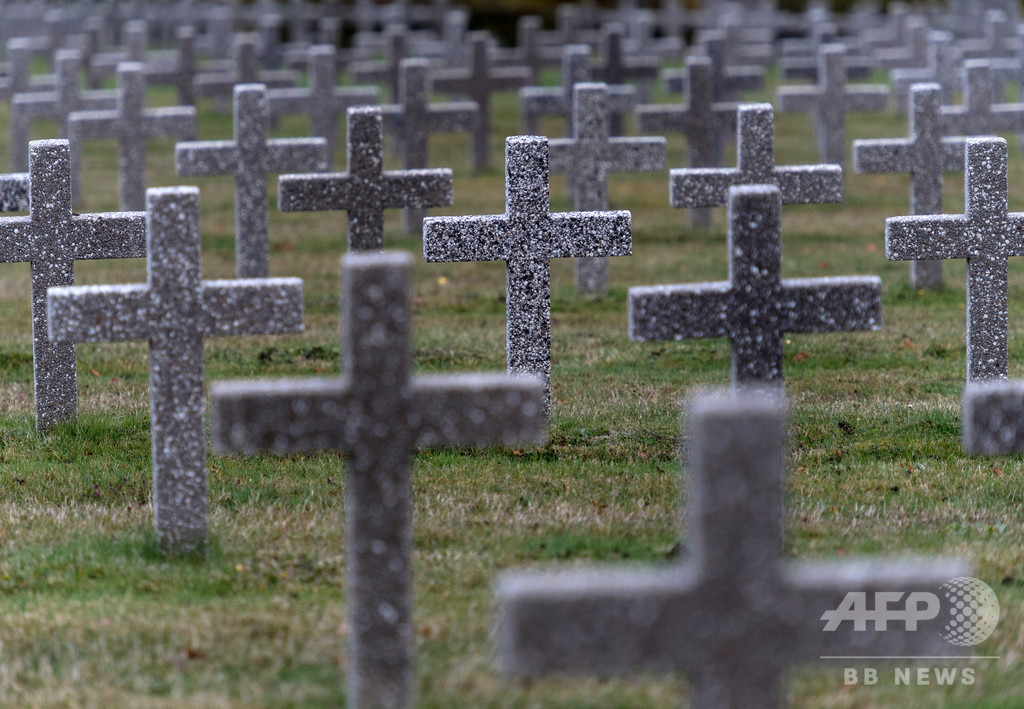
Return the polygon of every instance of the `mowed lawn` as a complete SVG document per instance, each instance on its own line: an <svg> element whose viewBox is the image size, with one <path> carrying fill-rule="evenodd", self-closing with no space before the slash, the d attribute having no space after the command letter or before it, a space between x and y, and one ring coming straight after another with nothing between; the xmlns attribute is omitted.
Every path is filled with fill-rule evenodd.
<svg viewBox="0 0 1024 709"><path fill-rule="evenodd" d="M0 704L7 706L317 707L343 705L346 665L343 499L346 479L344 454L209 457L211 544L206 558L164 559L157 552L152 528L147 351L145 343L83 345L78 348L79 420L42 437L34 433L28 265L0 265L0 550ZM414 458L417 704L430 707L676 707L687 701L683 676L505 678L492 667L493 581L506 568L673 563L685 547L684 490L685 399L693 389L728 385L730 348L727 340L630 343L625 327L629 286L726 279L726 210L716 210L710 231L693 231L686 212L668 207L667 171L610 177L611 207L632 210L634 256L611 261L611 293L593 301L576 296L571 262L552 263L553 416L546 445L423 452ZM783 277L880 274L884 283L884 326L881 332L786 336L785 376L791 410L787 460L786 554L805 560L847 559L862 554L963 557L996 592L1003 610L998 629L978 651L1001 659L977 661L974 685L894 687L891 667L880 666L878 686L845 688L838 664L793 670L787 690L793 707L1015 707L1024 684L1024 468L1021 457L968 458L960 447L960 398L965 375L965 264L947 263L945 291L916 292L908 286L908 264L885 261L884 218L908 213L909 179L847 173L844 204L783 207ZM298 336L212 339L206 342L206 379L339 375L339 259L345 248L345 216L340 213L281 214L270 209L272 276L302 276L306 291L306 330ZM504 369L504 269L501 263L424 264L419 236L404 234L397 210L387 217L386 245L416 253L413 328L416 372L492 371ZM520 131L516 97L495 97L492 170L470 172L467 136L440 136L431 141L431 165L454 168L455 204L434 214L484 214L504 212L503 139ZM233 276L233 189L230 177L178 178L173 173L173 142L152 140L148 158L148 185L200 185L205 278ZM117 209L116 144L88 143L79 212ZM811 119L796 115L777 118L777 163L817 162ZM1010 376L1024 376L1024 280L1020 264L1010 263ZM144 281L144 260L78 263L79 284ZM905 136L905 119L894 114L850 116L849 137ZM1010 136L1010 209L1024 208L1024 159L1015 136ZM231 137L231 119L202 104L200 139ZM963 212L962 173L946 177L946 212ZM306 136L309 123L296 117L273 129L273 136ZM669 136L669 166L686 165L685 139ZM553 210L570 209L563 177L551 184ZM174 103L172 91L152 89L150 105ZM39 123L34 137L53 137L53 124ZM561 121L543 123L549 136L563 135ZM0 155L7 156L6 130L0 130Z"/></svg>

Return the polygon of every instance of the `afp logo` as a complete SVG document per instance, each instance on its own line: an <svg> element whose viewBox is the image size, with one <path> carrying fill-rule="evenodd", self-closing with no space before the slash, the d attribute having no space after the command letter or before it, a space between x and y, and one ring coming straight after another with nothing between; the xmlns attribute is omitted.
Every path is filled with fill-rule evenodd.
<svg viewBox="0 0 1024 709"><path fill-rule="evenodd" d="M837 609L823 612L821 620L826 621L824 632L835 632L846 621L852 622L855 631L867 631L869 622L875 631L887 631L890 623L901 623L906 631L918 631L918 624L941 617L943 638L955 646L972 646L981 643L991 635L999 619L999 603L992 589L981 580L971 577L958 577L945 582L940 588L942 598L933 593L916 591L908 594L900 591L874 592L872 608L868 606L868 594L864 592L848 592Z"/></svg>

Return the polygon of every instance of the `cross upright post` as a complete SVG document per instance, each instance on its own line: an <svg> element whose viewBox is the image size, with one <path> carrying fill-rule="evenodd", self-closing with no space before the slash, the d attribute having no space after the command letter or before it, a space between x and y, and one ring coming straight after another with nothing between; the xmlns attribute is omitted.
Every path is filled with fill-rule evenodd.
<svg viewBox="0 0 1024 709"><path fill-rule="evenodd" d="M781 112L812 112L821 156L825 163L845 164L846 144L845 129L846 113L852 111L884 111L888 102L888 88L881 85L863 85L847 87L844 65L846 50L843 45L832 44L821 47L818 57L819 64L818 83L812 86L784 86L777 89L777 100Z"/></svg>
<svg viewBox="0 0 1024 709"><path fill-rule="evenodd" d="M348 210L348 251L383 250L384 209L415 206L420 208L451 205L452 201L452 173L450 169L384 170L382 150L383 124L381 109L376 107L358 107L348 109L347 152L347 171L342 173L292 174L280 176L278 186L279 209L283 212L333 210Z"/></svg>
<svg viewBox="0 0 1024 709"><path fill-rule="evenodd" d="M354 707L407 707L413 704L412 537L410 456L415 448L455 445L484 445L542 441L546 432L540 381L495 374L411 376L410 335L411 256L399 252L346 254L342 259L344 324L343 377L216 383L212 389L214 441L218 451L263 451L348 450L345 511L349 651L347 667L348 703Z"/></svg>
<svg viewBox="0 0 1024 709"><path fill-rule="evenodd" d="M911 179L911 215L939 214L942 210L942 172L964 170L964 140L960 138L942 138L940 113L941 87L937 84L915 84L911 89L911 101L908 112L911 137L903 139L856 140L853 145L855 170L860 173L909 172ZM941 260L913 260L910 265L911 281L914 288L941 288L943 284Z"/></svg>
<svg viewBox="0 0 1024 709"><path fill-rule="evenodd" d="M436 217L423 220L424 259L429 262L505 260L506 264L507 365L510 374L539 374L544 378L546 409L550 413L551 338L550 333L550 259L585 256L623 256L631 254L631 215L628 211L550 213L548 155L548 139L536 136L507 137L505 150L506 212L502 215L467 217Z"/></svg>
<svg viewBox="0 0 1024 709"><path fill-rule="evenodd" d="M149 362L152 435L153 501L156 531L161 548L168 553L190 553L203 548L207 538L207 484L203 381L203 338L212 336L281 334L303 330L303 294L301 280L295 278L201 281L198 188L179 187L147 190L146 221L147 282L143 284L49 288L47 299L50 341L68 346L81 342L149 341Z"/></svg>
<svg viewBox="0 0 1024 709"><path fill-rule="evenodd" d="M770 103L758 104L740 104L737 110L737 166L733 168L697 168L675 169L670 171L670 204L677 208L717 207L727 205L731 188L740 185L773 184L778 187L783 204L829 203L842 201L843 193L842 167L838 165L775 166L773 111Z"/></svg>
<svg viewBox="0 0 1024 709"><path fill-rule="evenodd" d="M689 411L688 554L682 561L661 568L579 569L550 572L507 572L497 581L497 652L500 669L515 676L557 672L598 673L686 671L692 683L691 707L726 709L780 709L784 704L783 674L789 665L842 656L845 663L873 657L956 654L957 648L940 636L949 614L938 597L944 582L970 574L967 564L953 559L912 561L904 559L795 563L784 560L784 415L778 395L733 394L697 396ZM920 593L935 596L935 615L912 624L857 623L836 615L850 592Z"/></svg>
<svg viewBox="0 0 1024 709"><path fill-rule="evenodd" d="M632 340L676 340L698 338L729 338L732 343L732 381L734 386L783 382L783 334L789 332L827 332L881 329L881 280L875 277L781 279L781 193L776 185L747 185L729 188L729 281L696 284L638 287L629 289L629 333Z"/></svg>
<svg viewBox="0 0 1024 709"><path fill-rule="evenodd" d="M191 139L195 135L196 109L192 106L182 106L145 109L146 84L142 64L127 62L119 65L117 71L118 85L117 108L113 110L77 111L68 116L69 134L72 144L81 144L84 140L114 138L119 142L119 201L122 209L142 210L145 200L145 172L146 140L153 137L172 136Z"/></svg>
<svg viewBox="0 0 1024 709"><path fill-rule="evenodd" d="M236 275L240 278L256 278L269 276L269 247L266 182L268 173L327 169L327 144L325 138L267 139L268 114L265 85L257 84L241 84L234 88L234 139L230 141L198 141L177 143L175 150L175 166L177 174L185 176L212 175L233 175L235 182Z"/></svg>
<svg viewBox="0 0 1024 709"><path fill-rule="evenodd" d="M337 52L334 46L314 45L307 50L307 64L310 80L310 88L283 88L267 90L266 100L271 121L288 114L309 114L312 135L323 138L327 141L327 169L333 164L338 121L350 107L374 104L378 103L378 90L374 87L337 87Z"/></svg>
<svg viewBox="0 0 1024 709"><path fill-rule="evenodd" d="M429 78L432 89L439 92L466 96L478 106L478 117L473 129L473 169L481 171L489 168L490 109L490 97L492 92L514 90L527 85L531 76L528 67L492 67L488 52L490 37L486 32L472 32L470 36L470 65L465 69L438 70Z"/></svg>
<svg viewBox="0 0 1024 709"><path fill-rule="evenodd" d="M943 135L984 136L1000 133L1024 132L1024 103L996 103L997 88L991 64L988 60L970 60L963 63L962 70L962 91L965 102L963 106L942 106L941 111L941 126Z"/></svg>
<svg viewBox="0 0 1024 709"><path fill-rule="evenodd" d="M430 134L438 132L472 132L479 118L479 106L474 102L464 101L429 104L428 77L429 62L421 59L406 59L401 62L400 100L398 104L389 104L382 107L385 131L399 137L403 156L403 168L409 170L425 169L428 164L428 145ZM406 207L405 224L407 232L414 233L421 229L425 210L421 207Z"/></svg>
<svg viewBox="0 0 1024 709"><path fill-rule="evenodd" d="M43 433L56 423L74 420L77 414L77 389L74 345L50 344L47 333L46 293L48 287L74 284L74 260L81 260L141 257L145 255L144 215L140 213L113 213L77 215L73 212L70 157L68 140L43 140L30 143L30 172L20 180L23 193L6 191L5 197L19 197L13 205L5 202L3 206L29 210L29 215L0 218L0 261L7 263L28 262L31 267L31 301L33 344L33 371L36 429Z"/></svg>
<svg viewBox="0 0 1024 709"><path fill-rule="evenodd" d="M666 142L664 138L610 137L607 85L602 83L581 83L574 86L574 138L556 139L549 142L550 170L554 173L565 173L572 188L573 209L577 211L605 211L609 209L608 188L608 173L662 170L665 164ZM608 261L602 257L577 257L576 262L577 292L586 295L605 295L608 289Z"/></svg>
<svg viewBox="0 0 1024 709"><path fill-rule="evenodd" d="M1008 211L1007 148L1005 140L998 138L968 138L965 150L965 212L961 215L920 215L888 218L885 223L886 256L889 260L936 259L967 259L967 383L1006 378L1008 363L1007 339L1008 317L1008 295L1007 274L1009 257L1024 255L1024 213Z"/></svg>

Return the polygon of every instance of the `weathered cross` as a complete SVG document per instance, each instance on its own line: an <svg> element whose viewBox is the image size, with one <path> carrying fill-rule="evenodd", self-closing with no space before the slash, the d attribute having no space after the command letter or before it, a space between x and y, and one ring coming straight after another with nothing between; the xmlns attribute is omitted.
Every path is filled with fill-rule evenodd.
<svg viewBox="0 0 1024 709"><path fill-rule="evenodd" d="M895 69L890 74L894 96L898 106L909 108L910 88L917 83L938 83L942 90L942 105L952 104L956 83L957 69L962 61L954 44L952 32L933 30L928 37L928 61L924 67L911 69Z"/></svg>
<svg viewBox="0 0 1024 709"><path fill-rule="evenodd" d="M962 70L962 91L965 103L963 106L942 106L941 111L941 128L944 135L978 136L1009 132L1024 132L1024 103L996 103L996 86L990 62L986 60L970 60L963 63Z"/></svg>
<svg viewBox="0 0 1024 709"><path fill-rule="evenodd" d="M446 262L504 260L506 264L507 368L511 374L539 374L544 378L546 410L550 411L551 340L550 333L550 258L586 257L631 255L631 214L625 211L600 212L550 213L547 138L534 136L507 137L505 150L506 212L502 215L427 218L423 224L424 259L429 262Z"/></svg>
<svg viewBox="0 0 1024 709"><path fill-rule="evenodd" d="M628 56L625 45L626 39L626 26L620 23L614 22L605 25L602 32L602 63L592 68L593 80L612 85L622 85L632 82L636 83L638 93L642 102L650 102L652 81L658 77L660 63L656 57L640 55ZM623 131L622 116L619 114L613 117L610 125L613 134L621 135Z"/></svg>
<svg viewBox="0 0 1024 709"><path fill-rule="evenodd" d="M940 111L942 88L937 84L915 84L911 90L911 103L908 111L911 136L905 139L856 140L853 144L855 170L860 173L908 172L911 178L911 215L941 214L942 210L942 175L944 171L958 171L964 168L964 140L960 138L942 138ZM943 283L941 260L911 261L910 271L913 288L941 288Z"/></svg>
<svg viewBox="0 0 1024 709"><path fill-rule="evenodd" d="M332 165L335 148L338 121L350 107L374 104L378 103L378 90L374 87L337 87L337 52L333 46L313 45L307 52L307 65L310 78L310 88L283 88L268 90L266 99L271 121L288 114L307 114L310 118L311 134L327 140L327 169Z"/></svg>
<svg viewBox="0 0 1024 709"><path fill-rule="evenodd" d="M740 104L737 113L737 168L696 168L676 169L670 170L670 204L677 208L717 207L727 204L730 189L737 185L773 184L778 187L783 204L818 203L841 202L843 195L842 168L838 165L775 166L773 112L771 104Z"/></svg>
<svg viewBox="0 0 1024 709"><path fill-rule="evenodd" d="M236 275L241 279L269 276L269 247L266 182L268 173L324 170L327 166L327 141L323 138L267 139L268 119L266 88L259 84L241 84L234 88L234 139L230 141L202 141L178 143L175 148L175 169L180 176L233 175L235 180Z"/></svg>
<svg viewBox="0 0 1024 709"><path fill-rule="evenodd" d="M28 262L31 266L31 302L33 342L33 374L37 430L44 432L53 424L75 419L77 410L75 350L73 345L52 345L47 338L46 290L49 286L74 284L74 260L144 257L144 215L140 213L119 213L75 215L72 210L70 151L67 140L44 140L30 143L30 173L5 177L3 195L4 211L29 209L29 216L0 218L0 261L5 263Z"/></svg>
<svg viewBox="0 0 1024 709"><path fill-rule="evenodd" d="M400 100L398 104L389 104L382 107L385 131L399 137L403 156L403 168L408 169L425 169L428 162L428 143L431 133L442 132L472 132L478 118L478 105L473 102L428 103L427 73L429 64L425 59L406 59L401 62ZM421 227L425 211L422 207L408 207L405 213L405 227L410 233L418 231Z"/></svg>
<svg viewBox="0 0 1024 709"><path fill-rule="evenodd" d="M146 140L153 137L168 136L191 138L195 135L196 109L192 106L182 106L145 109L146 84L142 64L128 62L120 64L117 70L118 93L116 110L76 111L68 117L68 130L71 143L81 146L83 140L115 138L119 143L119 198L121 209L142 210L145 199L145 174Z"/></svg>
<svg viewBox="0 0 1024 709"><path fill-rule="evenodd" d="M380 107L357 107L348 110L347 153L347 171L343 173L297 174L279 176L278 188L279 209L283 212L301 211L348 210L348 250L353 251L378 250L383 248L384 209L414 206L420 208L451 205L452 201L452 173L450 169L384 170L382 149L383 123Z"/></svg>
<svg viewBox="0 0 1024 709"><path fill-rule="evenodd" d="M629 289L629 335L633 340L676 340L698 338L729 338L732 342L732 379L734 386L783 381L783 334L789 332L827 332L881 329L881 279L872 277L781 279L781 192L774 184L731 187L729 194L729 281L697 284L639 287Z"/></svg>
<svg viewBox="0 0 1024 709"><path fill-rule="evenodd" d="M573 138L551 140L549 144L550 171L554 173L565 173L572 187L573 209L577 211L604 211L609 209L608 188L608 173L664 170L666 151L665 138L610 137L608 102L608 86L602 83L580 83L575 85ZM589 295L602 295L608 291L608 274L607 259L600 257L580 257L576 259L577 292Z"/></svg>
<svg viewBox="0 0 1024 709"><path fill-rule="evenodd" d="M1008 257L1024 255L1024 212L1008 213L1007 146L1002 138L967 138L965 153L965 211L963 215L941 215L894 217L886 220L886 257L891 260L930 259L967 259L967 382L1006 378L1008 362L1007 341L1008 315L1007 306L1008 296L1007 273Z"/></svg>
<svg viewBox="0 0 1024 709"><path fill-rule="evenodd" d="M207 538L206 444L204 420L203 338L213 336L263 335L302 331L303 293L299 278L201 281L198 188L180 187L147 190L146 247L148 275L147 284L50 288L47 297L50 341L72 347L75 342L149 341L149 357L155 526L161 548L170 553L186 553L203 547Z"/></svg>
<svg viewBox="0 0 1024 709"><path fill-rule="evenodd" d="M641 105L636 108L636 123L638 131L662 133L685 133L690 167L717 167L723 163L725 136L736 131L737 103L713 103L712 70L711 60L706 57L689 57L687 61L687 69L689 97L686 105ZM710 211L703 209L693 209L690 222L697 228L707 228L710 224Z"/></svg>
<svg viewBox="0 0 1024 709"><path fill-rule="evenodd" d="M347 450L349 454L346 511L347 612L349 621L348 704L361 707L406 707L412 705L414 634L412 622L412 519L409 459L413 448L541 442L546 434L542 388L539 380L492 374L411 377L410 336L411 256L402 252L346 254L341 261L344 286L344 375L340 378L216 383L212 389L214 441L219 451Z"/></svg>
<svg viewBox="0 0 1024 709"><path fill-rule="evenodd" d="M882 85L862 85L847 87L844 65L846 51L844 45L832 44L822 46L818 56L819 68L817 84L812 86L782 86L777 91L777 100L781 112L812 112L821 155L825 163L845 164L845 129L846 113L853 111L881 111L886 108L888 100L888 88Z"/></svg>
<svg viewBox="0 0 1024 709"><path fill-rule="evenodd" d="M502 575L497 586L498 617L496 643L500 668L520 676L554 672L599 673L686 671L692 681L691 707L725 709L777 709L784 705L783 675L789 665L841 657L844 663L894 656L956 655L958 649L941 637L947 616L938 600L942 583L970 574L967 564L951 559L913 561L901 558L827 562L787 562L784 558L784 412L781 400L748 392L740 395L703 395L691 404L689 418L688 557L664 568L579 569L556 572L513 572ZM938 606L930 619L904 623L856 622L839 612L849 593L933 594Z"/></svg>
<svg viewBox="0 0 1024 709"><path fill-rule="evenodd" d="M530 71L527 67L492 67L488 52L491 37L485 32L472 32L469 37L471 54L468 69L437 70L431 77L431 86L434 91L465 96L478 105L478 117L473 129L473 164L475 170L485 170L489 167L490 109L490 97L492 92L514 90L525 86L529 83Z"/></svg>

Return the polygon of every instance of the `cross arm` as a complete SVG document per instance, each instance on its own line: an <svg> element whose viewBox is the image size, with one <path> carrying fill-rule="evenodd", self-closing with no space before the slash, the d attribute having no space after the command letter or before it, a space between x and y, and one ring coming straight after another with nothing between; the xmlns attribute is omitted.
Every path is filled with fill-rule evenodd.
<svg viewBox="0 0 1024 709"><path fill-rule="evenodd" d="M230 94L234 86L237 82L233 74L229 73L204 73L196 76L193 81L193 88L196 95L202 97L208 97L226 94Z"/></svg>
<svg viewBox="0 0 1024 709"><path fill-rule="evenodd" d="M557 138L548 140L548 158L549 172L553 174L572 173L577 157L577 153L582 147L574 138Z"/></svg>
<svg viewBox="0 0 1024 709"><path fill-rule="evenodd" d="M944 171L959 171L964 169L965 149L966 138L962 137L948 137L942 139L939 145L940 157L940 168Z"/></svg>
<svg viewBox="0 0 1024 709"><path fill-rule="evenodd" d="M427 207L450 206L453 201L453 173L448 167L438 169L424 169L406 170L383 173L384 188L382 192L382 208L415 207Z"/></svg>
<svg viewBox="0 0 1024 709"><path fill-rule="evenodd" d="M832 277L834 278L788 279L782 282L781 302L777 305L781 310L782 330L790 332L819 332L880 330L882 325L882 285L879 277Z"/></svg>
<svg viewBox="0 0 1024 709"><path fill-rule="evenodd" d="M429 132L456 132L470 130L475 124L478 119L479 109L477 103L469 101L441 103L429 106L427 113L428 127Z"/></svg>
<svg viewBox="0 0 1024 709"><path fill-rule="evenodd" d="M664 169L666 160L667 142L664 137L638 138L612 138L609 142L609 170L618 172L655 171Z"/></svg>
<svg viewBox="0 0 1024 709"><path fill-rule="evenodd" d="M990 455L1024 451L1024 380L1003 381L969 383L963 394L963 443L966 450L971 454Z"/></svg>
<svg viewBox="0 0 1024 709"><path fill-rule="evenodd" d="M312 99L309 89L303 88L281 88L266 92L266 102L269 115L273 120L285 115L301 114L308 111Z"/></svg>
<svg viewBox="0 0 1024 709"><path fill-rule="evenodd" d="M57 102L55 98L44 94L21 93L15 94L11 102L11 108L12 114L19 115L29 118L41 118L54 116L57 109Z"/></svg>
<svg viewBox="0 0 1024 709"><path fill-rule="evenodd" d="M355 191L356 181L347 173L309 173L280 175L278 179L278 209L283 212L336 210L355 207L353 195Z"/></svg>
<svg viewBox="0 0 1024 709"><path fill-rule="evenodd" d="M30 177L29 173L11 173L0 176L0 212L25 211L29 210L29 197Z"/></svg>
<svg viewBox="0 0 1024 709"><path fill-rule="evenodd" d="M677 105L667 105L648 104L635 107L636 128L642 132L671 133L682 132L688 110L685 106Z"/></svg>
<svg viewBox="0 0 1024 709"><path fill-rule="evenodd" d="M526 87L519 90L520 100L520 110L523 115L536 115L560 113L566 109L567 101L561 89L546 87Z"/></svg>
<svg viewBox="0 0 1024 709"><path fill-rule="evenodd" d="M267 451L274 452L348 449L355 442L347 432L346 424L362 415L358 402L352 400L349 383L345 378L293 379L216 382L211 386L213 443L217 453Z"/></svg>
<svg viewBox="0 0 1024 709"><path fill-rule="evenodd" d="M889 87L881 85L877 86L860 86L848 88L846 92L847 110L852 111L877 112L887 109L889 98Z"/></svg>
<svg viewBox="0 0 1024 709"><path fill-rule="evenodd" d="M735 168L682 168L670 170L670 203L672 207L679 208L711 207L725 205L728 200L729 188L742 182L742 174Z"/></svg>
<svg viewBox="0 0 1024 709"><path fill-rule="evenodd" d="M35 256L34 242L36 231L34 223L29 216L17 216L0 219L0 263L17 263L30 262Z"/></svg>
<svg viewBox="0 0 1024 709"><path fill-rule="evenodd" d="M506 260L510 257L508 245L503 241L503 235L509 230L509 219L504 215L488 215L471 217L429 217L423 220L423 236L424 258L426 262L455 262L501 260Z"/></svg>
<svg viewBox="0 0 1024 709"><path fill-rule="evenodd" d="M239 165L239 152L236 145L233 141L193 141L189 142L178 142L175 146L175 169L177 174L181 176L197 176L234 174Z"/></svg>
<svg viewBox="0 0 1024 709"><path fill-rule="evenodd" d="M280 172L296 170L323 170L327 168L328 158L327 139L320 137L313 138L281 138L267 141L267 172Z"/></svg>
<svg viewBox="0 0 1024 709"><path fill-rule="evenodd" d="M82 260L120 258L142 258L146 256L146 212L115 212L72 216L71 229L76 248L73 255L75 259Z"/></svg>
<svg viewBox="0 0 1024 709"><path fill-rule="evenodd" d="M196 108L192 106L176 106L147 109L143 121L144 134L148 137L174 136L185 138L194 138L196 129Z"/></svg>
<svg viewBox="0 0 1024 709"><path fill-rule="evenodd" d="M1018 103L1013 104L1005 104L991 107L989 128L988 132L992 133L1013 132L1018 132L1024 130L1024 104Z"/></svg>
<svg viewBox="0 0 1024 709"><path fill-rule="evenodd" d="M724 78L728 89L733 92L742 91L755 91L761 89L764 84L765 72L764 68L755 66L736 66L726 68Z"/></svg>
<svg viewBox="0 0 1024 709"><path fill-rule="evenodd" d="M75 111L70 114L68 120L68 131L71 135L72 142L79 140L100 139L117 137L118 130L117 123L118 116L116 111L110 110L90 110L88 111Z"/></svg>
<svg viewBox="0 0 1024 709"><path fill-rule="evenodd" d="M887 260L954 259L968 258L968 225L963 215L922 215L912 216L891 217L886 220L885 237Z"/></svg>
<svg viewBox="0 0 1024 709"><path fill-rule="evenodd" d="M451 94L461 94L470 92L470 83L471 77L469 77L467 71L463 69L444 69L435 71L430 78L430 82L431 90L438 93Z"/></svg>
<svg viewBox="0 0 1024 709"><path fill-rule="evenodd" d="M843 177L842 166L835 164L820 164L822 165L790 166L774 168L773 177L779 189L783 204L830 203L843 202Z"/></svg>
<svg viewBox="0 0 1024 709"><path fill-rule="evenodd" d="M710 282L712 283L639 287L629 288L628 324L629 338L634 341L671 340L729 337L729 317L731 306L731 285L727 282Z"/></svg>
<svg viewBox="0 0 1024 709"><path fill-rule="evenodd" d="M385 104L380 107L382 116L383 130L388 134L401 134L404 123L404 110L402 106L397 104Z"/></svg>
<svg viewBox="0 0 1024 709"><path fill-rule="evenodd" d="M813 110L820 98L820 90L814 86L790 86L779 88L776 93L776 99L778 107L781 112L807 112Z"/></svg>
<svg viewBox="0 0 1024 709"><path fill-rule="evenodd" d="M149 339L151 332L150 320L151 316L150 295L148 286L143 284L110 286L80 286L50 287L47 292L48 325L50 341L57 343L96 342L107 342Z"/></svg>
<svg viewBox="0 0 1024 709"><path fill-rule="evenodd" d="M492 90L501 91L509 91L516 90L522 87L527 86L531 83L532 77L531 70L527 67L502 67L492 70L488 83Z"/></svg>
<svg viewBox="0 0 1024 709"><path fill-rule="evenodd" d="M265 70L258 73L257 82L263 84L269 89L274 89L292 87L297 84L297 76L296 72L286 69L281 70Z"/></svg>
<svg viewBox="0 0 1024 709"><path fill-rule="evenodd" d="M551 240L547 258L626 256L632 254L631 225L631 212L615 211L555 213L550 215L550 227L554 236Z"/></svg>
<svg viewBox="0 0 1024 709"><path fill-rule="evenodd" d="M303 285L300 278L255 278L248 279L203 281L202 286L202 318L201 331L208 336L220 336L295 333L303 331Z"/></svg>
<svg viewBox="0 0 1024 709"><path fill-rule="evenodd" d="M906 139L872 139L853 141L854 163L854 170L859 173L884 173L909 172L913 169L912 158L912 148ZM961 164L963 156L961 147Z"/></svg>
<svg viewBox="0 0 1024 709"><path fill-rule="evenodd" d="M546 425L543 380L533 377L511 377L505 374L452 375L422 376L415 379L412 386L412 402L409 423L416 432L416 445L420 447L528 443L541 443L546 439Z"/></svg>

